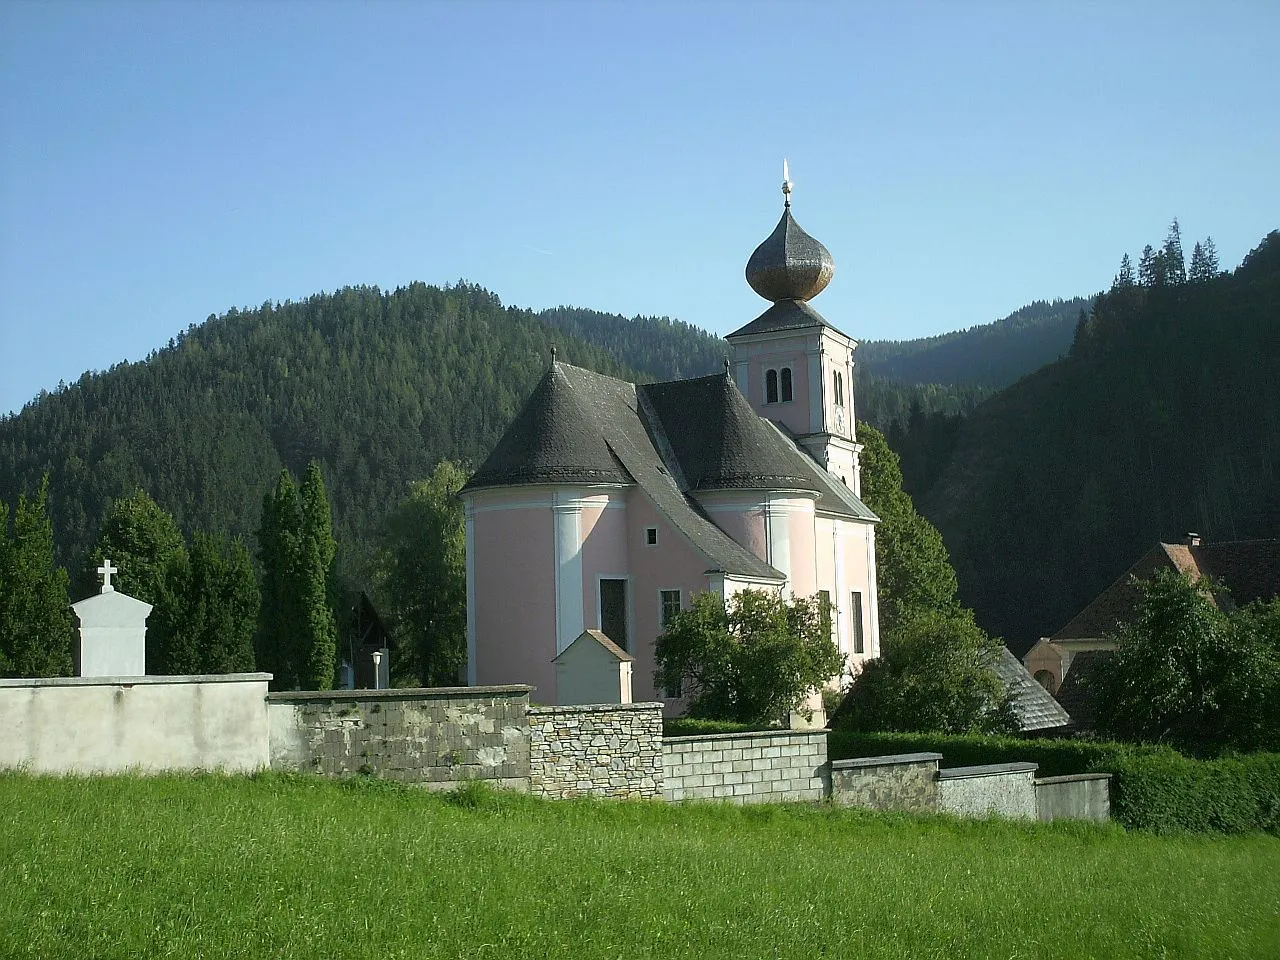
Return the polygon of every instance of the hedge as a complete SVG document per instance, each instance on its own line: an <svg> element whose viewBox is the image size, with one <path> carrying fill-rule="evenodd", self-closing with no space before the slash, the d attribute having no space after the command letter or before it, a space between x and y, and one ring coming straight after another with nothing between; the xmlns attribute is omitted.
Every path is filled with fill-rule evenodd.
<svg viewBox="0 0 1280 960"><path fill-rule="evenodd" d="M1092 772L1111 772L1112 818L1128 828L1162 832L1240 833L1258 830L1280 835L1280 753L1259 753L1206 761L1189 758L1168 747L1082 740L1025 740L1012 737L952 736L937 734L901 734L831 731L828 740L828 757L838 759L927 751L941 753L944 767L1023 761L1037 762L1039 777Z"/></svg>
<svg viewBox="0 0 1280 960"><path fill-rule="evenodd" d="M1167 754L1119 752L1109 761L1096 764L1094 770L1112 773L1111 801L1113 818L1124 825L1162 833L1181 832L1241 833L1258 830L1280 835L1280 754L1261 753L1211 760L1196 760L1171 752Z"/></svg>
<svg viewBox="0 0 1280 960"><path fill-rule="evenodd" d="M696 736L746 732L778 728L765 724L756 724L727 721L687 718L663 719L663 735L667 737Z"/></svg>

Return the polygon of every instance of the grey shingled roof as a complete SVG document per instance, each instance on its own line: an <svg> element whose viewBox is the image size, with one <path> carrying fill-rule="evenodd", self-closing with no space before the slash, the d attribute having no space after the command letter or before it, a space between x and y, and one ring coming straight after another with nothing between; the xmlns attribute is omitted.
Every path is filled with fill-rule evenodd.
<svg viewBox="0 0 1280 960"><path fill-rule="evenodd" d="M604 400L605 379L566 364L553 363L488 457L463 489L542 483L631 483L632 479L610 450L603 430L591 428L596 410Z"/></svg>
<svg viewBox="0 0 1280 960"><path fill-rule="evenodd" d="M757 318L729 334L724 339L731 340L736 337L822 326L841 332L806 301L789 299L776 302Z"/></svg>
<svg viewBox="0 0 1280 960"><path fill-rule="evenodd" d="M798 489L816 492L820 510L870 521L878 519L853 493L819 466L771 423L758 417L727 374L661 384L635 385L563 363L554 363L506 433L463 490L545 483L636 483L663 514L716 569L732 575L782 581L783 575L730 537L706 516L693 495L717 489Z"/></svg>
<svg viewBox="0 0 1280 960"><path fill-rule="evenodd" d="M463 493L489 487L550 483L620 483L640 485L658 510L709 560L711 568L736 576L783 581L784 575L742 547L706 517L682 491L660 455L640 412L635 385L563 363L554 363L490 455L463 489Z"/></svg>
<svg viewBox="0 0 1280 960"><path fill-rule="evenodd" d="M662 425L669 445L691 490L698 491L725 489L793 489L818 490L817 479L794 454L791 443L779 443L776 431L758 416L730 378L723 373L712 376L640 386Z"/></svg>
<svg viewBox="0 0 1280 960"><path fill-rule="evenodd" d="M835 264L827 248L801 228L792 215L789 201L778 223L771 235L757 247L749 259L745 272L749 284L761 297L775 302L789 299L808 300L821 293L834 275Z"/></svg>
<svg viewBox="0 0 1280 960"><path fill-rule="evenodd" d="M993 669L1006 689L1012 710L1021 730L1025 732L1061 728L1071 723L1071 716L1026 669L1007 647L1002 647L999 655L993 665Z"/></svg>

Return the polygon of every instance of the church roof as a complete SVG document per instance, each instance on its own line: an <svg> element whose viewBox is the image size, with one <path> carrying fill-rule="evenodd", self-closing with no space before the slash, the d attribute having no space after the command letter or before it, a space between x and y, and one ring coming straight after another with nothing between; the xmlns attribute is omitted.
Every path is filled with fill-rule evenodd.
<svg viewBox="0 0 1280 960"><path fill-rule="evenodd" d="M726 339L759 334L790 331L819 326L839 331L806 301L790 299L776 302L755 319L727 335Z"/></svg>
<svg viewBox="0 0 1280 960"><path fill-rule="evenodd" d="M695 493L727 489L799 489L816 493L820 510L874 522L875 514L771 424L756 415L728 374L639 386L563 363L553 363L488 459L479 468L463 490L550 483L614 483L638 485L674 527L723 572L760 579L783 580L783 575L731 538L708 518L694 497Z"/></svg>
<svg viewBox="0 0 1280 960"><path fill-rule="evenodd" d="M833 277L835 269L834 260L825 246L804 231L794 219L788 198L781 218L773 232L753 251L746 268L746 277L753 290L765 299L773 301L792 300L809 300L821 293Z"/></svg>

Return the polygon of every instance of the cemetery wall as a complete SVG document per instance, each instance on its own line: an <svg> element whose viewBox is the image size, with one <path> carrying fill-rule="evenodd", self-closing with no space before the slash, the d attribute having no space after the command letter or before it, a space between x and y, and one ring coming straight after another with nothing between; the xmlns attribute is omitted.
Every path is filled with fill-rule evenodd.
<svg viewBox="0 0 1280 960"><path fill-rule="evenodd" d="M528 790L529 780L529 685L456 688L312 691L268 694L271 768L336 776L367 775L447 789L469 780L485 780L507 789Z"/></svg>
<svg viewBox="0 0 1280 960"><path fill-rule="evenodd" d="M33 773L70 774L120 773L125 771L208 770L250 772L267 767L267 673L204 676L90 677L0 680L0 769L22 768Z"/></svg>
<svg viewBox="0 0 1280 960"><path fill-rule="evenodd" d="M833 803L842 806L852 806L876 810L933 813L939 810L938 771L942 755L937 753L914 753L908 754L831 761L831 794Z"/></svg>
<svg viewBox="0 0 1280 960"><path fill-rule="evenodd" d="M662 741L663 765L663 796L671 801L717 799L741 803L816 801L823 799L828 793L827 731L793 731L789 730L667 738Z"/></svg>
<svg viewBox="0 0 1280 960"><path fill-rule="evenodd" d="M662 796L663 780L662 702L531 708L528 715L530 735L529 789L536 795L557 798L593 796L634 799L656 798Z"/></svg>
<svg viewBox="0 0 1280 960"><path fill-rule="evenodd" d="M1110 801L1109 796L1111 775L1106 773L1088 773L1035 779L1035 793L1037 814L1040 820L1047 821L1058 819L1086 819L1104 822L1110 818Z"/></svg>
<svg viewBox="0 0 1280 960"><path fill-rule="evenodd" d="M981 817L996 815L1012 818L1038 818L1035 785L1035 772L1038 764L1026 762L1007 763L942 769L938 773L939 804L942 811L965 817Z"/></svg>

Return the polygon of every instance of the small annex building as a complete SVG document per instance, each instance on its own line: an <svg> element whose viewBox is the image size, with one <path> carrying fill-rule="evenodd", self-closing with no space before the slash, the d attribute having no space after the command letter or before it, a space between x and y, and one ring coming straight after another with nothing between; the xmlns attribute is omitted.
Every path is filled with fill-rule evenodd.
<svg viewBox="0 0 1280 960"><path fill-rule="evenodd" d="M1214 602L1226 609L1236 609L1257 600L1268 600L1280 595L1280 540L1257 540L1205 543L1193 532L1180 543L1157 543L1057 632L1038 641L1022 658L1028 672L1057 699L1070 715L1074 728L1090 729L1096 711L1088 693L1087 674L1116 647L1110 638L1136 615L1142 600L1138 582L1153 578L1161 569L1176 572L1195 582L1207 577L1226 590L1214 594Z"/></svg>
<svg viewBox="0 0 1280 960"><path fill-rule="evenodd" d="M785 208L774 232L755 250L746 267L747 282L772 306L726 338L732 351L721 373L665 383L635 385L554 359L497 445L461 492L466 517L468 677L469 684L533 683L539 703L564 703L553 661L586 630L597 630L633 659L635 700L665 700L673 712L680 708L680 692L655 688L654 642L669 618L706 590L728 597L745 588L770 588L801 596L824 594L831 604L834 636L851 669L879 653L874 514L859 498L860 476L853 396L853 340L824 319L808 302L830 282L835 264L826 248L803 231L791 214L789 182L784 182Z"/></svg>

